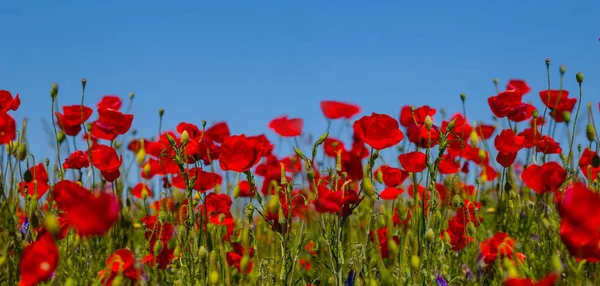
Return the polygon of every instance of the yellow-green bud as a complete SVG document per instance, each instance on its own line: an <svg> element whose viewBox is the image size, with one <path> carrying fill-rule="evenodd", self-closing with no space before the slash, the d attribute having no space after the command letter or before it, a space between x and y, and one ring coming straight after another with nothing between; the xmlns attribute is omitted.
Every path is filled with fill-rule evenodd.
<svg viewBox="0 0 600 286"><path fill-rule="evenodd" d="M564 121L564 122L568 124L570 122L571 116L571 112L569 111L563 111L562 113Z"/></svg>
<svg viewBox="0 0 600 286"><path fill-rule="evenodd" d="M153 253L154 251L154 256L158 256L162 250L164 245L162 241L161 240L157 240L154 246Z"/></svg>
<svg viewBox="0 0 600 286"><path fill-rule="evenodd" d="M545 61L547 67L550 65L551 61L551 59L550 58L546 58Z"/></svg>
<svg viewBox="0 0 600 286"><path fill-rule="evenodd" d="M50 93L51 97L53 100L57 97L58 93L58 85L57 83L53 83L51 87L51 91Z"/></svg>
<svg viewBox="0 0 600 286"><path fill-rule="evenodd" d="M242 258L240 262L240 268L242 273L246 273L247 270L250 262L250 258L246 253Z"/></svg>
<svg viewBox="0 0 600 286"><path fill-rule="evenodd" d="M461 101L463 101L463 103L466 99L466 94L465 93L461 93L460 96Z"/></svg>
<svg viewBox="0 0 600 286"><path fill-rule="evenodd" d="M420 266L421 261L419 256L415 255L414 254L411 258L411 266L416 269L417 268L421 267Z"/></svg>
<svg viewBox="0 0 600 286"><path fill-rule="evenodd" d="M164 108L160 108L159 111L159 116L162 117L163 116L165 111Z"/></svg>
<svg viewBox="0 0 600 286"><path fill-rule="evenodd" d="M22 161L26 159L27 155L27 148L26 144L22 143L23 144L19 144L18 148L17 146L17 151L16 158L20 161Z"/></svg>
<svg viewBox="0 0 600 286"><path fill-rule="evenodd" d="M476 228L474 224L471 222L470 221L467 225L468 234L471 236L475 236L476 232Z"/></svg>
<svg viewBox="0 0 600 286"><path fill-rule="evenodd" d="M566 73L566 66L564 65L560 65L559 70L560 74L563 75Z"/></svg>
<svg viewBox="0 0 600 286"><path fill-rule="evenodd" d="M375 195L375 194L372 182L370 178L368 177L364 177L361 183L361 187L365 194L371 196Z"/></svg>
<svg viewBox="0 0 600 286"><path fill-rule="evenodd" d="M272 195L270 199L268 204L267 209L269 212L270 213L274 214L278 213L281 206L280 203L278 196L274 195Z"/></svg>
<svg viewBox="0 0 600 286"><path fill-rule="evenodd" d="M427 240L431 242L434 240L435 236L434 232L432 228L428 228L428 230L427 230L425 235Z"/></svg>
<svg viewBox="0 0 600 286"><path fill-rule="evenodd" d="M479 137L474 128L470 134L469 139L472 146L477 147L479 143Z"/></svg>
<svg viewBox="0 0 600 286"><path fill-rule="evenodd" d="M459 207L462 202L462 200L460 196L458 195L454 195L452 201L454 207Z"/></svg>
<svg viewBox="0 0 600 286"><path fill-rule="evenodd" d="M205 261L208 255L208 253L205 247L204 246L200 246L199 251L199 255L202 261Z"/></svg>
<svg viewBox="0 0 600 286"><path fill-rule="evenodd" d="M586 128L586 133L587 139L591 142L593 142L595 139L595 131L594 126L590 123L589 122Z"/></svg>
<svg viewBox="0 0 600 286"><path fill-rule="evenodd" d="M63 131L59 131L57 134L56 138L59 143L62 143L66 138L66 136L64 132Z"/></svg>
<svg viewBox="0 0 600 286"><path fill-rule="evenodd" d="M218 285L220 282L220 275L218 271L214 270L212 270L209 277L209 281L211 285Z"/></svg>
<svg viewBox="0 0 600 286"><path fill-rule="evenodd" d="M493 81L494 85L498 85L499 83L499 79L497 78L493 78Z"/></svg>
<svg viewBox="0 0 600 286"><path fill-rule="evenodd" d="M553 254L551 260L551 264L554 271L554 272L559 273L560 273L563 271L563 267L564 268L559 256L557 254Z"/></svg>
<svg viewBox="0 0 600 286"><path fill-rule="evenodd" d="M44 225L45 227L51 234L56 235L60 230L60 224L58 220L52 213L49 213L45 216L44 221Z"/></svg>
<svg viewBox="0 0 600 286"><path fill-rule="evenodd" d="M134 99L135 95L135 93L134 92L130 92L129 95L129 97L132 101Z"/></svg>
<svg viewBox="0 0 600 286"><path fill-rule="evenodd" d="M576 75L576 79L579 84L581 84L583 82L584 78L584 74L580 72L579 71Z"/></svg>
<svg viewBox="0 0 600 286"><path fill-rule="evenodd" d="M190 137L189 139L189 132L188 134L187 130L184 130L181 135L181 141L183 145L186 145L189 141Z"/></svg>
<svg viewBox="0 0 600 286"><path fill-rule="evenodd" d="M432 118L428 115L427 115L424 122L425 124L426 129L429 130L430 130L433 124L433 122Z"/></svg>

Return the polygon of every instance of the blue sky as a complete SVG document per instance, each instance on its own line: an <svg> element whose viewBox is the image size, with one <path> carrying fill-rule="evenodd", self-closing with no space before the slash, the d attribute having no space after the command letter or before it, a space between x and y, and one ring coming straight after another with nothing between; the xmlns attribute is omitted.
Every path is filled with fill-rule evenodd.
<svg viewBox="0 0 600 286"><path fill-rule="evenodd" d="M178 122L228 121L233 133L259 134L267 131L267 124L273 118L284 114L305 119L305 132L324 133L325 126L318 102L328 99L351 102L361 105L364 114L378 112L397 116L401 107L407 104L444 107L450 115L460 108L459 93L467 93L470 120L490 120L486 98L495 94L492 79L498 77L502 86L511 78L522 78L529 82L534 91L525 99L539 102L536 92L546 88L545 57L551 57L554 87L558 89L558 66L565 63L568 71L564 88L576 92L575 71L585 72L585 101L600 102L600 16L600 1L583 1L387 1L39 1L34 4L17 1L3 1L0 5L0 18L4 20L0 32L0 88L21 94L22 106L14 115L19 122L25 115L30 119L28 134L32 150L38 157L51 152L41 119L50 120L50 84L57 81L60 86L59 103L76 105L80 100L80 78L88 79L86 104L92 107L103 94L118 94L127 99L128 92L136 92L133 127L146 136L156 135L159 108L166 109L164 128L174 128Z"/></svg>

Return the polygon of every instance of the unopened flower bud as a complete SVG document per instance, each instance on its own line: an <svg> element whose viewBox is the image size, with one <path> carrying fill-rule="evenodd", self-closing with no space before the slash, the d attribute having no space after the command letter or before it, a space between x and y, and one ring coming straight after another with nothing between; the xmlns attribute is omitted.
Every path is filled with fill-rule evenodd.
<svg viewBox="0 0 600 286"><path fill-rule="evenodd" d="M242 273L246 273L247 270L249 266L250 260L250 258L246 253L242 258L240 262L240 268Z"/></svg>
<svg viewBox="0 0 600 286"><path fill-rule="evenodd" d="M580 72L579 71L576 75L576 79L579 84L581 84L583 82L584 78L584 74Z"/></svg>
<svg viewBox="0 0 600 286"><path fill-rule="evenodd" d="M27 150L27 145L24 143L20 144L19 145L17 148L16 158L20 161L22 161L26 159L28 151Z"/></svg>
<svg viewBox="0 0 600 286"><path fill-rule="evenodd" d="M546 58L545 61L547 67L550 65L551 61L551 59L550 58Z"/></svg>
<svg viewBox="0 0 600 286"><path fill-rule="evenodd" d="M420 266L421 261L419 256L415 255L414 254L411 258L411 266L414 268L419 268Z"/></svg>
<svg viewBox="0 0 600 286"><path fill-rule="evenodd" d="M473 129L470 134L470 135L469 139L472 146L477 147L479 143L479 137L475 129Z"/></svg>
<svg viewBox="0 0 600 286"><path fill-rule="evenodd" d="M208 254L208 253L205 247L202 245L201 247L200 245L199 253L199 257L200 257L202 261L206 261Z"/></svg>
<svg viewBox="0 0 600 286"><path fill-rule="evenodd" d="M566 72L566 66L564 65L560 65L559 70L561 75L564 75Z"/></svg>
<svg viewBox="0 0 600 286"><path fill-rule="evenodd" d="M176 146L176 142L174 138L168 133L166 133L166 136L168 141L171 145L172 146Z"/></svg>
<svg viewBox="0 0 600 286"><path fill-rule="evenodd" d="M372 182L370 178L368 177L364 177L361 183L361 188L364 192L367 195L372 196L375 194Z"/></svg>
<svg viewBox="0 0 600 286"><path fill-rule="evenodd" d="M281 206L280 203L278 196L274 195L272 195L267 206L267 208L268 212L272 214L276 214L278 213Z"/></svg>
<svg viewBox="0 0 600 286"><path fill-rule="evenodd" d="M142 166L144 162L146 157L146 153L144 148L141 148L136 155L136 160L138 165L141 166Z"/></svg>
<svg viewBox="0 0 600 286"><path fill-rule="evenodd" d="M44 221L44 225L47 231L48 230L51 234L56 235L60 230L60 224L57 218L51 213L49 213L45 216Z"/></svg>
<svg viewBox="0 0 600 286"><path fill-rule="evenodd" d="M51 87L51 91L50 93L51 97L53 100L57 97L58 93L58 87L57 83L53 83Z"/></svg>
<svg viewBox="0 0 600 286"><path fill-rule="evenodd" d="M154 255L155 257L159 255L162 250L164 245L162 241L161 240L157 240L154 246L153 252L154 250Z"/></svg>
<svg viewBox="0 0 600 286"><path fill-rule="evenodd" d="M586 128L586 133L587 139L591 142L593 142L595 138L595 131L594 126L590 123L589 122Z"/></svg>
<svg viewBox="0 0 600 286"><path fill-rule="evenodd" d="M571 112L569 111L563 111L562 113L564 121L564 122L568 124L570 122L571 116Z"/></svg>
<svg viewBox="0 0 600 286"><path fill-rule="evenodd" d="M455 207L459 207L462 202L462 200L460 196L458 195L454 195L452 200L454 208Z"/></svg>
<svg viewBox="0 0 600 286"><path fill-rule="evenodd" d="M425 118L424 122L425 124L426 130L430 130L433 124L433 120L432 119L428 114Z"/></svg>
<svg viewBox="0 0 600 286"><path fill-rule="evenodd" d="M474 222L470 222L467 224L467 228L469 236L475 236L476 232L476 228L474 224L472 223Z"/></svg>
<svg viewBox="0 0 600 286"><path fill-rule="evenodd" d="M220 275L218 271L214 270L212 270L209 277L209 281L211 285L219 285L220 281Z"/></svg>
<svg viewBox="0 0 600 286"><path fill-rule="evenodd" d="M461 101L463 101L463 103L466 99L466 94L465 93L461 93L460 96Z"/></svg>
<svg viewBox="0 0 600 286"><path fill-rule="evenodd" d="M499 79L498 78L494 78L493 81L494 85L498 85L499 83Z"/></svg>
<svg viewBox="0 0 600 286"><path fill-rule="evenodd" d="M560 258L557 254L553 254L551 260L551 264L554 271L554 272L559 273L561 273L563 270L564 269L563 264Z"/></svg>
<svg viewBox="0 0 600 286"><path fill-rule="evenodd" d="M130 100L133 100L135 96L135 93L134 92L130 92L129 95Z"/></svg>
<svg viewBox="0 0 600 286"><path fill-rule="evenodd" d="M167 221L168 217L167 213L163 210L160 210L158 214L158 217L161 223L163 223Z"/></svg>
<svg viewBox="0 0 600 286"><path fill-rule="evenodd" d="M56 140L60 143L62 143L66 138L65 133L63 131L59 131L56 136Z"/></svg>
<svg viewBox="0 0 600 286"><path fill-rule="evenodd" d="M163 116L165 111L164 108L160 108L159 111L159 116L162 117Z"/></svg>
<svg viewBox="0 0 600 286"><path fill-rule="evenodd" d="M184 144L184 145L188 143L190 138L189 137L189 132L188 134L187 130L184 130L181 135L181 143Z"/></svg>
<svg viewBox="0 0 600 286"><path fill-rule="evenodd" d="M431 242L432 241L434 240L435 236L434 232L432 228L429 228L426 232L426 234L425 235L427 240Z"/></svg>
<svg viewBox="0 0 600 286"><path fill-rule="evenodd" d="M486 151L483 149L479 149L478 154L479 158L481 161L485 161L485 158L486 160L487 155Z"/></svg>

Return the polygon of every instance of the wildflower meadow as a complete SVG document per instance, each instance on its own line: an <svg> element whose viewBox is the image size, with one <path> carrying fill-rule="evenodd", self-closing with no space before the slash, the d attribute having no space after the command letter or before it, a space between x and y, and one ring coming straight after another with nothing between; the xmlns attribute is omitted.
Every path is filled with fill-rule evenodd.
<svg viewBox="0 0 600 286"><path fill-rule="evenodd" d="M463 109L446 111L434 105L414 106L407 102L394 114L378 114L350 102L321 100L323 128L311 141L305 140L304 119L275 114L265 130L275 131L280 140L270 140L263 134L247 134L242 130L231 130L226 122L182 122L175 126L162 126L165 116L177 117L177 110L156 110L159 124L155 136L143 137L135 131L136 118L130 108L140 100L133 93L128 96L106 95L97 103L86 100L86 79L81 80L81 101L58 104L61 94L58 83L52 84L47 96L53 100L47 109L53 135L54 154L30 154L28 144L27 121L16 122L13 116L22 104L17 90L0 90L0 187L0 285L288 285L600 285L600 171L599 138L594 118L600 108L598 96L586 95L584 74L570 72L546 59L547 86L530 86L525 79L494 80L496 92L488 97L489 123L469 120L469 95L455 95ZM562 89L566 80L577 84L577 90Z"/></svg>

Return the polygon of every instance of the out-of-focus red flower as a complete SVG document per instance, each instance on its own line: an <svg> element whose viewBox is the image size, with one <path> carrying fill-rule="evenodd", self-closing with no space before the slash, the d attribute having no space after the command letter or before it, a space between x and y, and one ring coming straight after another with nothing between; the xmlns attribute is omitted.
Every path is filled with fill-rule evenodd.
<svg viewBox="0 0 600 286"><path fill-rule="evenodd" d="M104 95L101 100L97 103L97 108L100 109L107 108L116 110L120 110L120 109L122 105L122 101L120 97L116 95Z"/></svg>
<svg viewBox="0 0 600 286"><path fill-rule="evenodd" d="M498 135L495 138L494 144L496 149L498 150L498 154L496 159L499 164L506 168L510 166L515 161L517 153L523 148L525 139L523 136L516 135L511 129L505 129Z"/></svg>
<svg viewBox="0 0 600 286"><path fill-rule="evenodd" d="M409 141L415 144L419 147L424 148L430 148L435 146L439 144L440 140L441 133L439 127L434 125L428 130L425 125L416 125L414 124L407 128L407 134Z"/></svg>
<svg viewBox="0 0 600 286"><path fill-rule="evenodd" d="M394 187L387 187L382 191L380 192L379 197L384 200L394 200L400 195L404 192L404 190L400 188Z"/></svg>
<svg viewBox="0 0 600 286"><path fill-rule="evenodd" d="M381 257L385 259L389 257L389 243L390 243L388 235L388 231L387 227L384 227L378 230L377 231L377 238L379 241L379 248L381 255ZM390 238L396 243L397 247L400 243L399 237L398 236L394 236ZM375 236L373 232L369 233L371 241L375 241Z"/></svg>
<svg viewBox="0 0 600 286"><path fill-rule="evenodd" d="M422 171L427 167L426 154L416 151L406 153L398 156L399 161L402 166L407 172L418 173Z"/></svg>
<svg viewBox="0 0 600 286"><path fill-rule="evenodd" d="M89 167L90 163L89 158L89 154L86 153L80 150L76 150L78 151L73 152L65 161L63 164L63 168L66 169L78 169L85 168Z"/></svg>
<svg viewBox="0 0 600 286"><path fill-rule="evenodd" d="M460 162L453 157L455 156L444 155L439 159L438 169L441 174L453 174L458 173L461 166L460 167Z"/></svg>
<svg viewBox="0 0 600 286"><path fill-rule="evenodd" d="M480 138L485 139L490 139L494 132L496 127L491 125L480 124L474 128Z"/></svg>
<svg viewBox="0 0 600 286"><path fill-rule="evenodd" d="M322 101L320 104L323 113L326 118L331 119L335 119L344 118L349 119L360 112L360 107L356 105L352 104L335 101Z"/></svg>
<svg viewBox="0 0 600 286"><path fill-rule="evenodd" d="M260 159L263 145L257 139L250 139L243 135L236 135L228 137L221 145L221 148L219 158L219 165L223 171L228 171L243 172L247 171L256 165Z"/></svg>
<svg viewBox="0 0 600 286"><path fill-rule="evenodd" d="M480 251L483 257L483 261L488 265L492 264L498 257L506 257L512 259L514 252L514 247L516 243L516 240L512 239L509 235L503 232L496 232L493 237L484 241L480 243ZM518 258L522 261L526 258L522 253L517 253Z"/></svg>
<svg viewBox="0 0 600 286"><path fill-rule="evenodd" d="M564 122L563 112L571 112L576 104L577 100L576 98L569 98L569 92L566 90L544 90L539 92L539 95L542 101L546 106L552 110L551 115L557 122Z"/></svg>
<svg viewBox="0 0 600 286"><path fill-rule="evenodd" d="M226 138L230 136L230 131L228 126L226 122L218 122L206 130L204 135L206 136L215 142L220 143L222 143Z"/></svg>
<svg viewBox="0 0 600 286"><path fill-rule="evenodd" d="M72 136L76 136L81 130L83 125L89 118L92 115L93 111L91 108L85 106L79 105L72 105L68 106L63 106L63 113L55 112L55 115L57 119L57 124L60 129L64 131L66 135Z"/></svg>
<svg viewBox="0 0 600 286"><path fill-rule="evenodd" d="M254 190L251 190L251 187L249 182L245 180L242 181L240 181L237 186L238 193L237 194L238 197L252 197L256 196L256 186Z"/></svg>
<svg viewBox="0 0 600 286"><path fill-rule="evenodd" d="M6 144L10 142L16 138L16 123L12 116L6 113L0 113L0 144Z"/></svg>
<svg viewBox="0 0 600 286"><path fill-rule="evenodd" d="M31 179L28 181L26 180L19 183L19 188L22 196L25 197L29 195L37 199L41 198L49 189L49 178L43 163L39 163L38 165L31 167L28 171L31 175Z"/></svg>
<svg viewBox="0 0 600 286"><path fill-rule="evenodd" d="M118 201L113 195L106 193L101 193L96 196L75 182L64 180L57 183L54 188L54 199L58 205L66 214L66 218L70 225L74 227L81 236L85 236L102 235L108 231L116 221L118 217L120 209Z"/></svg>
<svg viewBox="0 0 600 286"><path fill-rule="evenodd" d="M340 140L333 138L329 138L329 137L324 140L323 145L325 155L326 155L332 158L336 158L338 151L342 151L345 150L345 146L343 142Z"/></svg>
<svg viewBox="0 0 600 286"><path fill-rule="evenodd" d="M553 138L546 135L542 135L537 143L537 152L539 152L547 154L558 154L562 153L562 148L561 148L559 143L554 140Z"/></svg>
<svg viewBox="0 0 600 286"><path fill-rule="evenodd" d="M280 136L285 137L295 137L301 135L304 123L304 121L300 118L289 118L286 116L282 116L284 117L279 117L274 119L269 123L268 127Z"/></svg>
<svg viewBox="0 0 600 286"><path fill-rule="evenodd" d="M21 103L20 99L18 94L13 98L12 94L9 91L5 90L0 90L0 113L5 113L9 111L9 110L16 111L19 107Z"/></svg>
<svg viewBox="0 0 600 286"><path fill-rule="evenodd" d="M550 192L556 193L567 177L567 173L559 163L555 162L548 162L540 166L533 164L528 166L523 172L521 176L525 184L539 194Z"/></svg>
<svg viewBox="0 0 600 286"><path fill-rule="evenodd" d="M507 286L554 286L558 278L556 274L552 273L537 282L535 282L528 278L510 278L505 281L504 285Z"/></svg>
<svg viewBox="0 0 600 286"><path fill-rule="evenodd" d="M259 135L251 136L247 137L247 139L256 141L260 147L260 149L262 149L260 153L260 157L265 157L271 155L272 151L274 150L274 146L263 133Z"/></svg>
<svg viewBox="0 0 600 286"><path fill-rule="evenodd" d="M119 169L122 163L122 157L117 154L116 150L112 147L106 145L100 144L94 144L91 148L92 165L100 170L102 175L106 181L111 182L117 179L120 175Z"/></svg>
<svg viewBox="0 0 600 286"><path fill-rule="evenodd" d="M356 135L365 143L375 149L380 150L388 148L396 145L404 138L404 134L399 128L398 122L393 118L385 114L372 113L371 115L362 117L362 118L354 122L353 128Z"/></svg>
<svg viewBox="0 0 600 286"><path fill-rule="evenodd" d="M527 83L523 80L517 79L512 79L507 83L506 90L512 90L523 95L528 93L531 89Z"/></svg>
<svg viewBox="0 0 600 286"><path fill-rule="evenodd" d="M140 182L131 190L132 195L137 198L142 199L143 199L147 197L151 197L154 195L153 194L151 190L147 185L147 184Z"/></svg>
<svg viewBox="0 0 600 286"><path fill-rule="evenodd" d="M331 213L333 214L341 212L344 217L350 214L350 205L354 204L358 202L358 194L353 190L347 190L343 191L341 190L333 191L325 186L321 185L318 188L318 196L313 202L316 211L320 213Z"/></svg>
<svg viewBox="0 0 600 286"><path fill-rule="evenodd" d="M600 206L600 196L591 190L583 183L576 183L566 187L562 202L558 204L558 210L561 217L561 224L560 233L562 241L567 247L572 256L578 259L585 259L590 262L596 262L600 261L600 232L600 217L596 214Z"/></svg>
<svg viewBox="0 0 600 286"><path fill-rule="evenodd" d="M140 279L141 271L137 266L136 260L134 255L132 251L127 248L123 248L117 250L107 258L106 264L106 268L99 273L103 285L112 285L113 281L117 276L122 275L126 279L127 279L134 284Z"/></svg>
<svg viewBox="0 0 600 286"><path fill-rule="evenodd" d="M161 223L156 216L147 216L141 219L146 229L145 233L145 237L149 244L148 250L151 254L145 256L141 261L145 264L156 265L158 269L166 269L168 265L174 257L174 248L169 248L168 243L173 236L173 227L170 222ZM155 246L158 241L160 241L162 245L159 254L155 253Z"/></svg>
<svg viewBox="0 0 600 286"><path fill-rule="evenodd" d="M244 248L240 243L235 242L231 243L231 244L233 248L233 251L231 251L227 252L226 257L227 262L229 266L231 266L235 265L238 270L238 271L242 272L241 265L241 261L245 253L245 249ZM250 273L252 269L252 262L250 261L246 269L246 274ZM254 256L254 248L249 248L248 256L251 258Z"/></svg>
<svg viewBox="0 0 600 286"><path fill-rule="evenodd" d="M20 261L20 273L21 277L19 282L19 286L31 286L36 285L41 282L49 280L57 267L59 260L59 251L51 234L47 230L42 230L38 235L36 241L24 247Z"/></svg>

